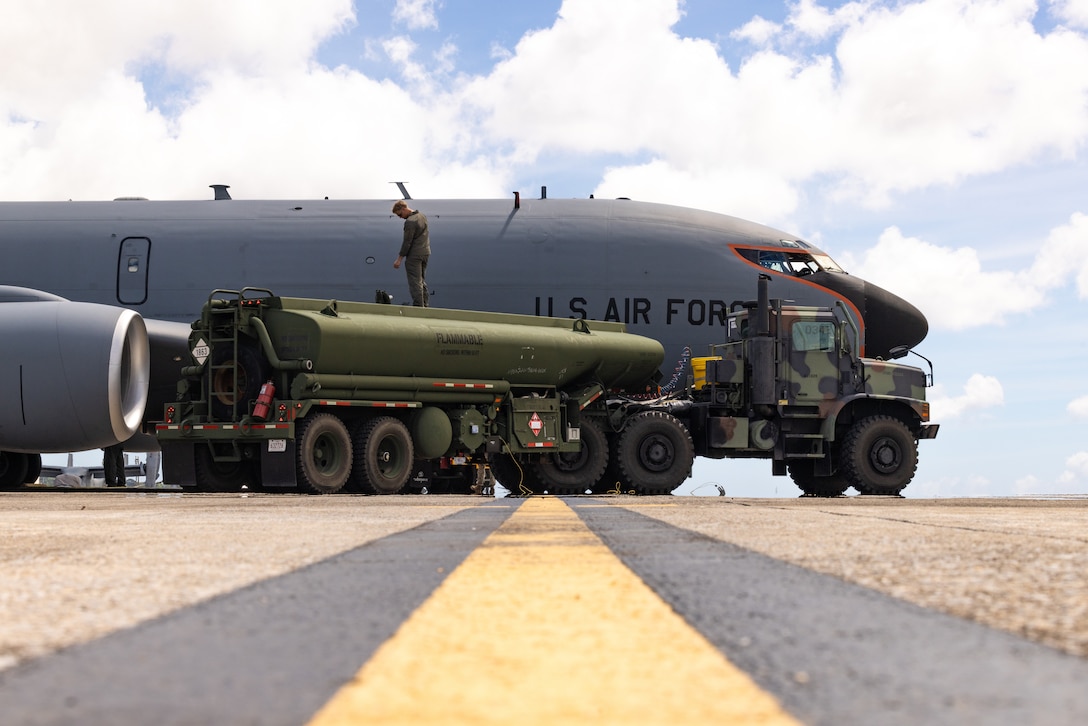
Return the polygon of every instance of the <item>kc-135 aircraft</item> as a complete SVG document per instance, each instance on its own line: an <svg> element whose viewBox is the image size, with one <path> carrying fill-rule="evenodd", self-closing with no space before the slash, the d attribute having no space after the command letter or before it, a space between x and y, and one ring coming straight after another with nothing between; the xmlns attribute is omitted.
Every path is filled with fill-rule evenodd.
<svg viewBox="0 0 1088 726"><path fill-rule="evenodd" d="M181 367L186 362L189 328L213 289L267 288L277 295L346 300L373 300L376 289L394 291L398 302L408 299L404 272L392 268L401 240L402 220L391 213L392 200L234 200L223 185L214 185L215 200L159 201L131 198L97 202L0 202L0 489L35 480L43 453L87 450L125 441L130 450L154 450L149 422L161 417L163 403L174 400ZM698 355L725 338L724 318L733 301L750 298L759 272L773 276L776 296L803 305L844 306L860 330L866 356L887 358L895 347L917 345L929 331L924 315L910 303L841 269L826 253L796 236L735 217L688 208L627 200L548 198L544 188L539 199L410 200L429 220L433 252L427 274L431 305L439 307L617 321L664 344L666 381L688 348Z"/></svg>

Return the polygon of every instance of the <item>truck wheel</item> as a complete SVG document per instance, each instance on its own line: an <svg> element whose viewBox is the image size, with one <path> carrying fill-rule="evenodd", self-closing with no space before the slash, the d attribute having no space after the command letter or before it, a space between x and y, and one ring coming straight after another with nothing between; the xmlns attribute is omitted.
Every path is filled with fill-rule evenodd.
<svg viewBox="0 0 1088 726"><path fill-rule="evenodd" d="M850 485L840 472L830 476L817 476L813 474L814 466L814 460L800 460L788 463L788 471L793 481L803 492L806 496L821 497L832 497L841 496Z"/></svg>
<svg viewBox="0 0 1088 726"><path fill-rule="evenodd" d="M300 490L306 493L330 494L339 491L347 481L352 469L352 443L346 427L338 417L327 413L318 413L296 421L297 480Z"/></svg>
<svg viewBox="0 0 1088 726"><path fill-rule="evenodd" d="M186 490L191 491L214 492L228 492L239 491L244 485L250 488L254 487L253 467L251 463L243 461L219 462L215 461L209 448L203 445L195 447L195 476L196 486Z"/></svg>
<svg viewBox="0 0 1088 726"><path fill-rule="evenodd" d="M910 482L916 470L918 458L916 441L907 427L899 420L886 415L876 415L861 420L851 427L844 438L840 452L839 466L847 482L860 492L869 494L898 495Z"/></svg>
<svg viewBox="0 0 1088 726"><path fill-rule="evenodd" d="M633 418L620 435L616 460L622 480L629 483L639 495L669 494L689 476L694 458L694 447L690 434L681 422L672 415L659 411L646 411Z"/></svg>
<svg viewBox="0 0 1088 726"><path fill-rule="evenodd" d="M610 493L621 493L625 490L630 488L630 483L624 481L620 472L617 460L618 434L608 433L606 437L609 453L608 462L604 472L593 489L593 494Z"/></svg>
<svg viewBox="0 0 1088 726"><path fill-rule="evenodd" d="M357 429L354 441L355 447L354 481L365 491L380 494L396 494L402 490L411 474L414 456L412 439L406 425L398 419L391 417L380 417L369 421Z"/></svg>
<svg viewBox="0 0 1088 726"><path fill-rule="evenodd" d="M26 454L13 452L0 451L0 490L11 490L20 487L24 482L27 472L28 463Z"/></svg>
<svg viewBox="0 0 1088 726"><path fill-rule="evenodd" d="M230 346L221 346L214 349L211 366L209 370L209 381L212 393L212 413L218 420L235 420L248 413L246 409L248 402L256 399L262 385L270 375L270 368L255 345L247 342L239 341L236 363ZM237 367L237 379L233 378L235 366Z"/></svg>
<svg viewBox="0 0 1088 726"><path fill-rule="evenodd" d="M539 459L536 469L541 481L550 493L557 494L582 494L596 485L603 475L608 462L608 444L604 433L596 423L583 419L581 426L581 450L577 452L547 454Z"/></svg>

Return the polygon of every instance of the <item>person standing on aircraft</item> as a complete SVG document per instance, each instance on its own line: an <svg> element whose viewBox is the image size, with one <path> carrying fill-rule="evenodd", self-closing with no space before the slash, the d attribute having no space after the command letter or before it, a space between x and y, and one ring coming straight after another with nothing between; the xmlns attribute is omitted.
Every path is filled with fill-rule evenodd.
<svg viewBox="0 0 1088 726"><path fill-rule="evenodd" d="M414 306L428 307L429 297L426 286L425 273L430 253L428 223L426 217L421 212L410 209L406 201L400 200L393 205L392 212L404 220L403 239L399 254L393 265L398 270L404 261L408 283Z"/></svg>

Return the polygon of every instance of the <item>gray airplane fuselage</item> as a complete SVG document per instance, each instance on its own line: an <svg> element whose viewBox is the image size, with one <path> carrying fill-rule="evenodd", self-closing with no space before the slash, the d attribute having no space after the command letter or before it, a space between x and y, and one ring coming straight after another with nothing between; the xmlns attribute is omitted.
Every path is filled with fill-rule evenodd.
<svg viewBox="0 0 1088 726"><path fill-rule="evenodd" d="M868 356L886 356L894 346L914 346L926 336L927 323L915 306L870 283L818 263L800 274L761 260L783 257L831 261L823 252L788 233L729 216L687 208L622 200L513 199L509 200L410 200L429 220L432 253L426 275L431 306L627 322L629 331L659 340L665 347L664 375L667 381L686 347L699 356L724 339L724 320L732 301L753 299L759 273L772 274L772 296L805 305L834 306L838 300L855 319ZM392 200L172 201L123 200L106 202L0 202L0 284L41 290L70 300L130 308L145 319L155 347L154 321L192 322L213 289L264 288L283 296L372 301L378 288L392 293L396 304L410 303L404 271L391 267L400 247L403 221L391 213ZM161 391L172 390L178 370L152 351L151 378ZM146 415L152 420L161 413L153 396Z"/></svg>
<svg viewBox="0 0 1088 726"><path fill-rule="evenodd" d="M0 249L5 260L0 283L41 289L69 299L129 307L147 318L188 322L196 318L211 289L261 286L279 295L369 301L379 287L392 293L396 302L409 302L404 273L391 267L400 245L402 221L391 213L389 201L226 201L137 201L0 204ZM522 200L519 209L507 200L420 200L411 203L429 218L433 251L426 275L434 306L621 321L633 332L659 339L673 359L685 345L699 355L710 343L721 342L725 311L732 300L752 298L759 267L738 255L735 248L784 249L783 240L796 243L796 236L744 220L704 211L628 200ZM825 273L803 278L776 274L772 294L802 304L831 305L844 298L865 332L869 355L884 355L892 345L915 345L925 334L924 319L908 302L885 294L873 308L876 287L854 278L865 290L862 299L831 287L843 288L842 273ZM893 307L915 323L906 331L874 331L892 311Z"/></svg>

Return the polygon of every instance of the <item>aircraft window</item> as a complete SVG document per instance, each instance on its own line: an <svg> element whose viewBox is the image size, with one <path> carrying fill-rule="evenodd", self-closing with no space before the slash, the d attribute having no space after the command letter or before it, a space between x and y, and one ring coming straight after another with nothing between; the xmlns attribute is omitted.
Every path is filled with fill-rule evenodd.
<svg viewBox="0 0 1088 726"><path fill-rule="evenodd" d="M842 273L845 272L834 260L827 255L823 254L814 254L813 258L821 269L825 271L838 272Z"/></svg>
<svg viewBox="0 0 1088 726"><path fill-rule="evenodd" d="M835 333L836 327L834 323L826 322L797 321L793 324L792 329L793 346L795 351L829 351L833 349L835 344Z"/></svg>
<svg viewBox="0 0 1088 726"><path fill-rule="evenodd" d="M844 272L829 256L823 254L812 254L788 250L772 250L738 249L738 253L750 261L778 273L795 276L804 276L823 271Z"/></svg>
<svg viewBox="0 0 1088 726"><path fill-rule="evenodd" d="M129 273L135 273L139 272L140 268L140 258L135 256L128 258L127 265L127 269Z"/></svg>

